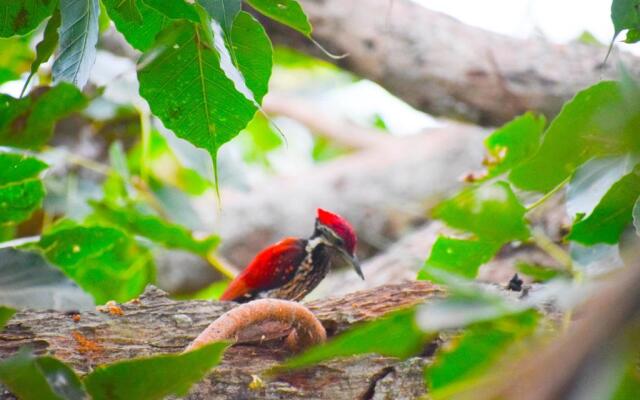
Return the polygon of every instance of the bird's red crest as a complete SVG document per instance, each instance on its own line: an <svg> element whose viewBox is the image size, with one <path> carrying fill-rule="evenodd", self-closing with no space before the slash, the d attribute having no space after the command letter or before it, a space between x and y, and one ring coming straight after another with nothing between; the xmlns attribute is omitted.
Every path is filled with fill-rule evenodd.
<svg viewBox="0 0 640 400"><path fill-rule="evenodd" d="M355 231L351 225L347 220L340 216L320 208L317 208L317 218L320 223L330 228L343 239L346 248L352 256L355 254L355 249L357 242Z"/></svg>

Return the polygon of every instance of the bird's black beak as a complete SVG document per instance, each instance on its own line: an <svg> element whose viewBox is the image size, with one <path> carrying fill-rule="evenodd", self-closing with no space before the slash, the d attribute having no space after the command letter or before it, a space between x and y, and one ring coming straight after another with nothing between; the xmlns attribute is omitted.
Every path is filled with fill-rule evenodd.
<svg viewBox="0 0 640 400"><path fill-rule="evenodd" d="M361 269L359 261L356 255L351 256L347 251L342 248L339 248L339 253L343 261L343 262L352 267L362 280L366 280Z"/></svg>

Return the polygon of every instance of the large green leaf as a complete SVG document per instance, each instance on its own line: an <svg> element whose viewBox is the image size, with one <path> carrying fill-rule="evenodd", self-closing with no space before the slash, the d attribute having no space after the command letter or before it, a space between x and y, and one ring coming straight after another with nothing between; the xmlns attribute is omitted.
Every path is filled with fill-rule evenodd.
<svg viewBox="0 0 640 400"><path fill-rule="evenodd" d="M634 149L638 150L640 143L637 133L637 128L640 124L640 103L638 99L638 86L630 81L622 85L618 82L604 81L579 92L573 99L564 105L560 113L551 123L544 135L542 144L539 150L532 158L516 167L509 176L511 182L523 189L544 192L550 191L572 174L577 167L592 157L601 155L624 154Z"/></svg>
<svg viewBox="0 0 640 400"><path fill-rule="evenodd" d="M40 172L47 168L47 165L35 158L13 153L0 152L0 193L0 226L5 225L13 225L19 222L26 220L36 209L40 207L45 194L45 189L39 177Z"/></svg>
<svg viewBox="0 0 640 400"><path fill-rule="evenodd" d="M152 46L158 33L165 27L170 25L170 19L158 11L139 0L102 0L109 16L114 23L118 31L122 33L127 41L135 48L141 51L149 50Z"/></svg>
<svg viewBox="0 0 640 400"><path fill-rule="evenodd" d="M31 70L28 78L24 85L23 92L27 89L28 85L32 78L36 73L42 63L46 62L54 52L58 44L59 39L58 30L61 20L60 14L58 9L56 9L46 25L43 35L43 39L36 45L36 57L31 66Z"/></svg>
<svg viewBox="0 0 640 400"><path fill-rule="evenodd" d="M61 26L59 30L60 40L60 49L52 67L53 82L68 81L82 89L88 80L90 71L95 61L96 55L96 48L99 32L99 26L98 22L100 9L98 0L60 0Z"/></svg>
<svg viewBox="0 0 640 400"><path fill-rule="evenodd" d="M12 308L4 306L0 306L0 331L3 329L6 324L12 317L15 314L16 310Z"/></svg>
<svg viewBox="0 0 640 400"><path fill-rule="evenodd" d="M138 73L141 94L148 102L153 113L161 119L165 126L173 131L176 135L210 152L215 165L218 148L238 134L252 118L257 108L253 102L240 93L221 68L218 56L213 46L212 34L205 27L185 22L178 22L160 35L158 39L157 50L149 59L141 59L141 68Z"/></svg>
<svg viewBox="0 0 640 400"><path fill-rule="evenodd" d="M494 132L484 140L489 156L487 160L487 164L489 171L487 178L499 175L510 170L533 156L539 147L546 122L544 116L537 116L532 113L527 113L509 122Z"/></svg>
<svg viewBox="0 0 640 400"><path fill-rule="evenodd" d="M230 35L234 20L241 9L242 1L240 0L197 0L199 4L203 7L212 18L219 23L226 35Z"/></svg>
<svg viewBox="0 0 640 400"><path fill-rule="evenodd" d="M193 5L183 0L141 0L147 5L151 7L172 19L186 19L196 23L200 21L196 10Z"/></svg>
<svg viewBox="0 0 640 400"><path fill-rule="evenodd" d="M467 278L475 278L481 265L489 261L496 253L500 248L501 243L478 240L468 240L451 238L440 236L432 246L431 253L425 264L418 274L418 279L423 280L430 280L436 282L441 282L440 274L434 272L438 272L442 271L459 276Z"/></svg>
<svg viewBox="0 0 640 400"><path fill-rule="evenodd" d="M612 156L592 159L581 166L572 177L568 187L566 205L569 216L573 217L579 214L585 215L589 215L594 209L613 184L631 172L640 161L639 155L627 154L620 156Z"/></svg>
<svg viewBox="0 0 640 400"><path fill-rule="evenodd" d="M538 314L532 309L519 314L502 317L493 321L480 323L470 327L457 339L447 346L442 348L436 356L434 363L426 368L425 373L429 387L430 397L437 399L453 398L458 391L465 391L474 384L474 380L486 372L509 352L513 352L513 348L519 340L533 334L538 324Z"/></svg>
<svg viewBox="0 0 640 400"><path fill-rule="evenodd" d="M149 250L138 245L134 239L119 229L99 226L78 226L66 220L53 227L51 231L44 234L36 245L50 262L58 267L81 287L93 295L97 303L101 304L111 300L126 301L140 294L148 283L153 281L155 270Z"/></svg>
<svg viewBox="0 0 640 400"><path fill-rule="evenodd" d="M8 37L16 35L24 35L33 30L47 17L51 15L53 9L58 1L52 0L0 0L0 29L0 37Z"/></svg>
<svg viewBox="0 0 640 400"><path fill-rule="evenodd" d="M272 69L272 56L273 50L269 38L261 24L249 14L245 12L240 12L237 16L233 24L230 38L233 49L234 60L244 79L245 84L252 92L253 98L257 103L261 103L264 96L268 90L268 84Z"/></svg>
<svg viewBox="0 0 640 400"><path fill-rule="evenodd" d="M422 331L416 324L416 309L412 308L393 313L381 319L365 323L355 327L325 344L313 348L285 362L283 368L288 369L306 367L332 358L371 353L376 353L388 356L405 358L417 354L431 335Z"/></svg>
<svg viewBox="0 0 640 400"><path fill-rule="evenodd" d="M193 233L182 226L170 223L157 216L143 213L138 210L132 205L125 207L118 206L104 202L98 202L91 202L94 212L94 217L100 221L107 224L112 224L119 227L128 232L145 237L168 248L174 248L186 250L205 257L209 253L217 246L220 240L218 236L211 236L201 239L194 238Z"/></svg>
<svg viewBox="0 0 640 400"><path fill-rule="evenodd" d="M635 171L625 176L612 186L598 204L590 215L574 223L568 239L576 241L584 244L591 245L598 243L605 243L614 244L619 241L621 233L632 220L632 210L640 194L640 172L637 168Z"/></svg>
<svg viewBox="0 0 640 400"><path fill-rule="evenodd" d="M34 56L33 52L29 46L29 40L25 37L12 37L10 38L0 38L0 66L0 84L9 81L18 79L22 73L28 71Z"/></svg>
<svg viewBox="0 0 640 400"><path fill-rule="evenodd" d="M474 233L477 237L483 240L502 243L510 240L525 239L529 236L529 231L524 217L526 210L516 197L508 183L504 182L496 182L496 183L474 186L463 189L460 193L438 205L434 211L434 217L441 219L449 225L456 228Z"/></svg>
<svg viewBox="0 0 640 400"><path fill-rule="evenodd" d="M23 400L81 400L87 397L83 389L82 384L72 369L53 357L35 357L28 348L24 348L12 357L0 361L0 380L14 395Z"/></svg>
<svg viewBox="0 0 640 400"><path fill-rule="evenodd" d="M162 399L172 394L180 397L186 395L191 385L201 380L212 367L218 364L224 351L228 345L224 343L213 343L196 350L181 354L161 355L153 357L122 361L107 365L98 367L84 379L85 386L94 400L125 400L132 399L143 400Z"/></svg>
<svg viewBox="0 0 640 400"><path fill-rule="evenodd" d="M272 19L288 26L302 33L306 36L310 36L312 32L312 28L307 17L297 0L280 0L276 1L270 0L246 0L250 5L262 14Z"/></svg>
<svg viewBox="0 0 640 400"><path fill-rule="evenodd" d="M614 25L614 36L613 41L619 34L619 33L626 29L637 32L640 28L640 0L613 0L611 7L611 18ZM632 40L631 42L638 41L636 40Z"/></svg>
<svg viewBox="0 0 640 400"><path fill-rule="evenodd" d="M38 87L31 92L28 97L17 99L0 93L0 145L32 149L37 149L46 144L51 135L55 122L60 119L84 108L88 104L87 100L77 88L70 84L64 82L52 87Z"/></svg>

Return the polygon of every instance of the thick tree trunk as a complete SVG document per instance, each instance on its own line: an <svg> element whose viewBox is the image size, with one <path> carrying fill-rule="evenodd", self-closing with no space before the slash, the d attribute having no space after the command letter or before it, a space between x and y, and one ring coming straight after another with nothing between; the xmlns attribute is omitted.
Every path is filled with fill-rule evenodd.
<svg viewBox="0 0 640 400"><path fill-rule="evenodd" d="M0 359L11 355L22 346L31 346L39 353L52 355L70 364L81 374L100 364L159 353L175 353L183 351L187 344L213 320L235 305L230 302L188 301L178 302L169 299L164 292L151 287L137 300L121 305L122 315L118 312L109 312L108 306L103 312L84 312L75 317L69 313L24 311L17 313L0 334ZM415 398L425 392L422 369L433 348L427 349L424 355L404 361L375 355L351 357L330 361L308 369L284 374L272 378L261 376L265 385L256 391L249 388L252 377L277 364L289 355L276 341L266 345L236 345L226 351L223 362L192 390L188 398L197 399L221 398L232 399L257 398L316 399ZM355 293L339 298L306 303L323 324L329 335L334 335L359 322L377 318L395 309L405 307L445 295L441 289L426 282L413 282L400 285L389 285L370 291ZM0 398L9 398L9 394L0 392Z"/></svg>
<svg viewBox="0 0 640 400"><path fill-rule="evenodd" d="M331 0L300 0L313 26L315 39L336 54L349 54L344 59L330 60L307 38L279 24L262 19L275 43L287 45L316 56L323 57L356 74L376 82L400 98L417 108L434 115L440 115L477 123L481 125L499 125L528 110L536 111L551 117L558 112L562 104L580 90L602 79L618 77L616 71L621 62L634 75L640 74L640 65L636 57L615 51L606 66L602 64L607 51L606 47L574 43L567 45L557 45L540 38L525 40L508 37L464 24L448 16L427 9L410 0L377 0L355 1Z"/></svg>

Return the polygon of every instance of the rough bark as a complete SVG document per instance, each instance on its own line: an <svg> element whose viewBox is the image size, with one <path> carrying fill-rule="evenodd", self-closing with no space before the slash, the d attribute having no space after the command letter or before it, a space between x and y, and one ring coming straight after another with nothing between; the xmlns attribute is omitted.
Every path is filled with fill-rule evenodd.
<svg viewBox="0 0 640 400"><path fill-rule="evenodd" d="M177 302L170 299L159 289L149 288L140 299L121 305L120 310L107 307L101 312L83 312L77 317L69 313L24 311L17 313L0 334L0 358L5 358L22 346L29 345L41 354L50 354L70 364L80 373L85 373L99 364L159 353L180 353L210 322L235 305L230 302L189 301ZM425 355L405 361L374 355L343 358L321 364L314 367L273 377L261 376L262 372L290 356L276 341L266 345L236 345L227 350L222 363L194 388L188 398L194 399L223 398L235 399L244 398L330 399L347 398L414 398L425 392L422 369L427 359ZM311 302L307 305L323 324L329 335L334 335L361 321L374 319L392 310L443 296L443 290L426 282L415 282L399 285L389 285L370 291L354 293L341 298ZM257 390L249 389L254 374L262 377L264 385ZM0 392L0 398L8 398L9 394Z"/></svg>
<svg viewBox="0 0 640 400"><path fill-rule="evenodd" d="M314 38L333 53L340 54L348 53L348 57L337 60L330 60L307 38L279 24L263 19L273 42L290 46L313 55L326 58L342 67L377 83L415 107L431 114L456 118L484 125L499 125L530 109L552 117L558 112L562 104L579 90L602 79L618 77L616 70L621 63L636 76L640 71L640 64L634 56L614 51L606 66L602 65L606 52L606 47L574 43L567 45L553 44L542 38L516 39L464 24L446 15L429 10L410 0L378 0L356 1L330 0L300 0L314 28Z"/></svg>
<svg viewBox="0 0 640 400"><path fill-rule="evenodd" d="M286 236L306 237L311 233L317 206L343 214L355 226L359 239L359 255L363 259L390 245L399 237L423 223L431 206L460 187L460 177L468 171L478 169L484 153L482 143L483 129L461 125L449 125L441 128L430 129L421 134L395 139L393 145L374 146L351 155L317 167L298 177L279 177L257 190L241 193L223 194L224 205L212 228L222 237L221 254L234 265L245 266L261 248Z"/></svg>

